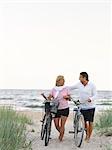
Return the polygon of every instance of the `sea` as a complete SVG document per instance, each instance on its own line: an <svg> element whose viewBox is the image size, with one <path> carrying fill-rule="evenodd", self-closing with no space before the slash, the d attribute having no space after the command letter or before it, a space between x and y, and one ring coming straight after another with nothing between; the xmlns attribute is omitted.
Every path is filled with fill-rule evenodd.
<svg viewBox="0 0 112 150"><path fill-rule="evenodd" d="M16 110L21 111L26 111L24 110L31 111L43 111L44 107L44 99L41 95L41 93L43 93L47 96L49 94L50 90L36 89L0 89L0 106L9 106ZM112 91L97 91L97 98L95 102L96 106L96 110L99 111L107 109L112 109ZM74 100L78 100L79 99L79 95L77 90L75 90L71 93ZM69 102L70 110L72 111L74 107L76 107L73 102Z"/></svg>

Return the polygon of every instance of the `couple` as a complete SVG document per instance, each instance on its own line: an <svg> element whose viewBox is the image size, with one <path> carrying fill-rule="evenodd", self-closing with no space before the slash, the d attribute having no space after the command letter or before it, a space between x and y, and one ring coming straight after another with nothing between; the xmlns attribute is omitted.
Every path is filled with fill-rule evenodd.
<svg viewBox="0 0 112 150"><path fill-rule="evenodd" d="M56 99L59 103L59 105L57 113L55 114L54 121L55 126L59 133L59 140L62 141L64 136L65 126L66 121L68 116L69 116L69 109L68 102L70 99L70 91L76 89L80 90L79 91L79 98L81 105L81 113L83 114L85 122L86 133L86 137L85 139L88 143L93 129L93 124L95 108L94 101L96 98L96 89L94 85L94 84L89 81L88 74L85 72L81 72L79 78L80 82L75 85L70 87L64 86L64 82L65 82L64 76L61 75L57 76L56 80L56 84L54 88L51 91L48 97L49 100L53 99L52 98Z"/></svg>

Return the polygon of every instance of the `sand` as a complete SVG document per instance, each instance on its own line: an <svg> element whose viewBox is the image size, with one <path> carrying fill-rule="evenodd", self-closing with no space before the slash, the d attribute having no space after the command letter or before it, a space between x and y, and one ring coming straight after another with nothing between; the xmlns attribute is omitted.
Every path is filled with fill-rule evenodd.
<svg viewBox="0 0 112 150"><path fill-rule="evenodd" d="M83 141L81 148L77 148L74 143L74 141L73 134L69 134L69 131L73 130L72 117L72 112L70 115L67 121L65 129L65 133L63 141L61 143L58 139L58 133L54 126L54 122L52 122L52 127L51 138L48 146L46 148L44 145L44 140L43 142L40 138L41 123L40 121L43 115L43 113L41 112L25 111L23 111L18 113L23 114L24 114L29 117L32 121L33 124L27 126L28 136L28 140L31 140L32 142L32 149L35 150L79 150L77 149L86 150L107 150L106 145L110 145L112 142L112 137L99 136L99 135L94 132L89 143ZM36 132L31 132L33 130Z"/></svg>

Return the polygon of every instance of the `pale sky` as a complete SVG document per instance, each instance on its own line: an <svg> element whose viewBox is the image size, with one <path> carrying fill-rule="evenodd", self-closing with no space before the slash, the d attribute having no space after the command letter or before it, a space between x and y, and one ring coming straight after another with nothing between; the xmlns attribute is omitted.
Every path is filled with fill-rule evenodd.
<svg viewBox="0 0 112 150"><path fill-rule="evenodd" d="M109 0L76 0L72 1L62 0L58 1L52 0L53 1L41 0L42 1L36 0L18 0L0 0L0 88L6 88L47 89L52 88L55 84L55 80L57 75L65 75L66 85L73 85L78 82L79 74L80 72L85 71L89 74L91 82L94 82L98 90L112 90L112 73L111 66L112 62L111 43L112 28L111 26L112 16L110 11L111 7Z"/></svg>

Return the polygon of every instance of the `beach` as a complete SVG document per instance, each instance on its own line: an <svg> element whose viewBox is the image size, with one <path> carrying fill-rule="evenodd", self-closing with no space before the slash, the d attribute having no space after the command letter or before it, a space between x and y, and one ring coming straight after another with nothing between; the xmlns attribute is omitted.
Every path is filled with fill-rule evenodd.
<svg viewBox="0 0 112 150"><path fill-rule="evenodd" d="M74 143L74 141L73 134L69 134L69 131L73 130L73 124L72 126L73 121L72 112L70 114L67 121L65 129L65 133L63 141L61 143L58 139L58 133L54 126L54 122L52 122L52 126L51 137L49 144L46 148L44 145L44 141L41 140L40 137L41 124L40 119L41 121L42 117L44 114L43 112L31 111L18 111L19 114L23 114L27 116L30 120L31 118L32 123L31 125L27 125L27 130L28 134L27 135L27 139L32 141L32 149L35 150L63 150L61 149L68 150L78 150L79 148L76 147ZM88 143L84 141L80 149L82 150L107 150L107 148L106 147L112 143L112 137L110 136L111 137L100 136L94 131L92 136L90 142ZM96 120L98 114L96 114L95 117ZM35 132L32 132L33 131Z"/></svg>
<svg viewBox="0 0 112 150"><path fill-rule="evenodd" d="M24 114L25 115L30 119L31 119L32 124L31 125L27 125L27 133L28 131L27 137L28 141L32 141L32 149L35 150L56 150L56 149L60 150L64 149L65 150L79 149L75 146L74 141L73 134L68 134L70 133L68 132L73 130L73 115L72 111L74 107L74 104L70 102L69 104L70 108L70 114L67 121L65 129L65 135L63 141L64 142L59 142L58 137L58 133L54 126L54 122L52 120L52 124L51 139L48 146L46 148L44 145L44 141L41 140L40 137L41 124L40 119L41 121L43 114L44 116L44 103L43 105L44 100L40 94L44 92L44 93L48 93L50 91L42 90L12 90L8 89L10 90L0 90L0 106L9 106L13 108L14 110L20 114ZM106 146L110 145L112 142L112 137L99 136L94 130L90 143L87 143L84 141L80 149L84 150L107 150ZM96 102L96 106L95 121L98 116L98 115L102 110L109 109L109 108L112 109L112 91L98 91L98 98ZM78 98L78 93L75 92L75 95L73 92L73 96L76 101ZM36 132L31 132L34 131Z"/></svg>

